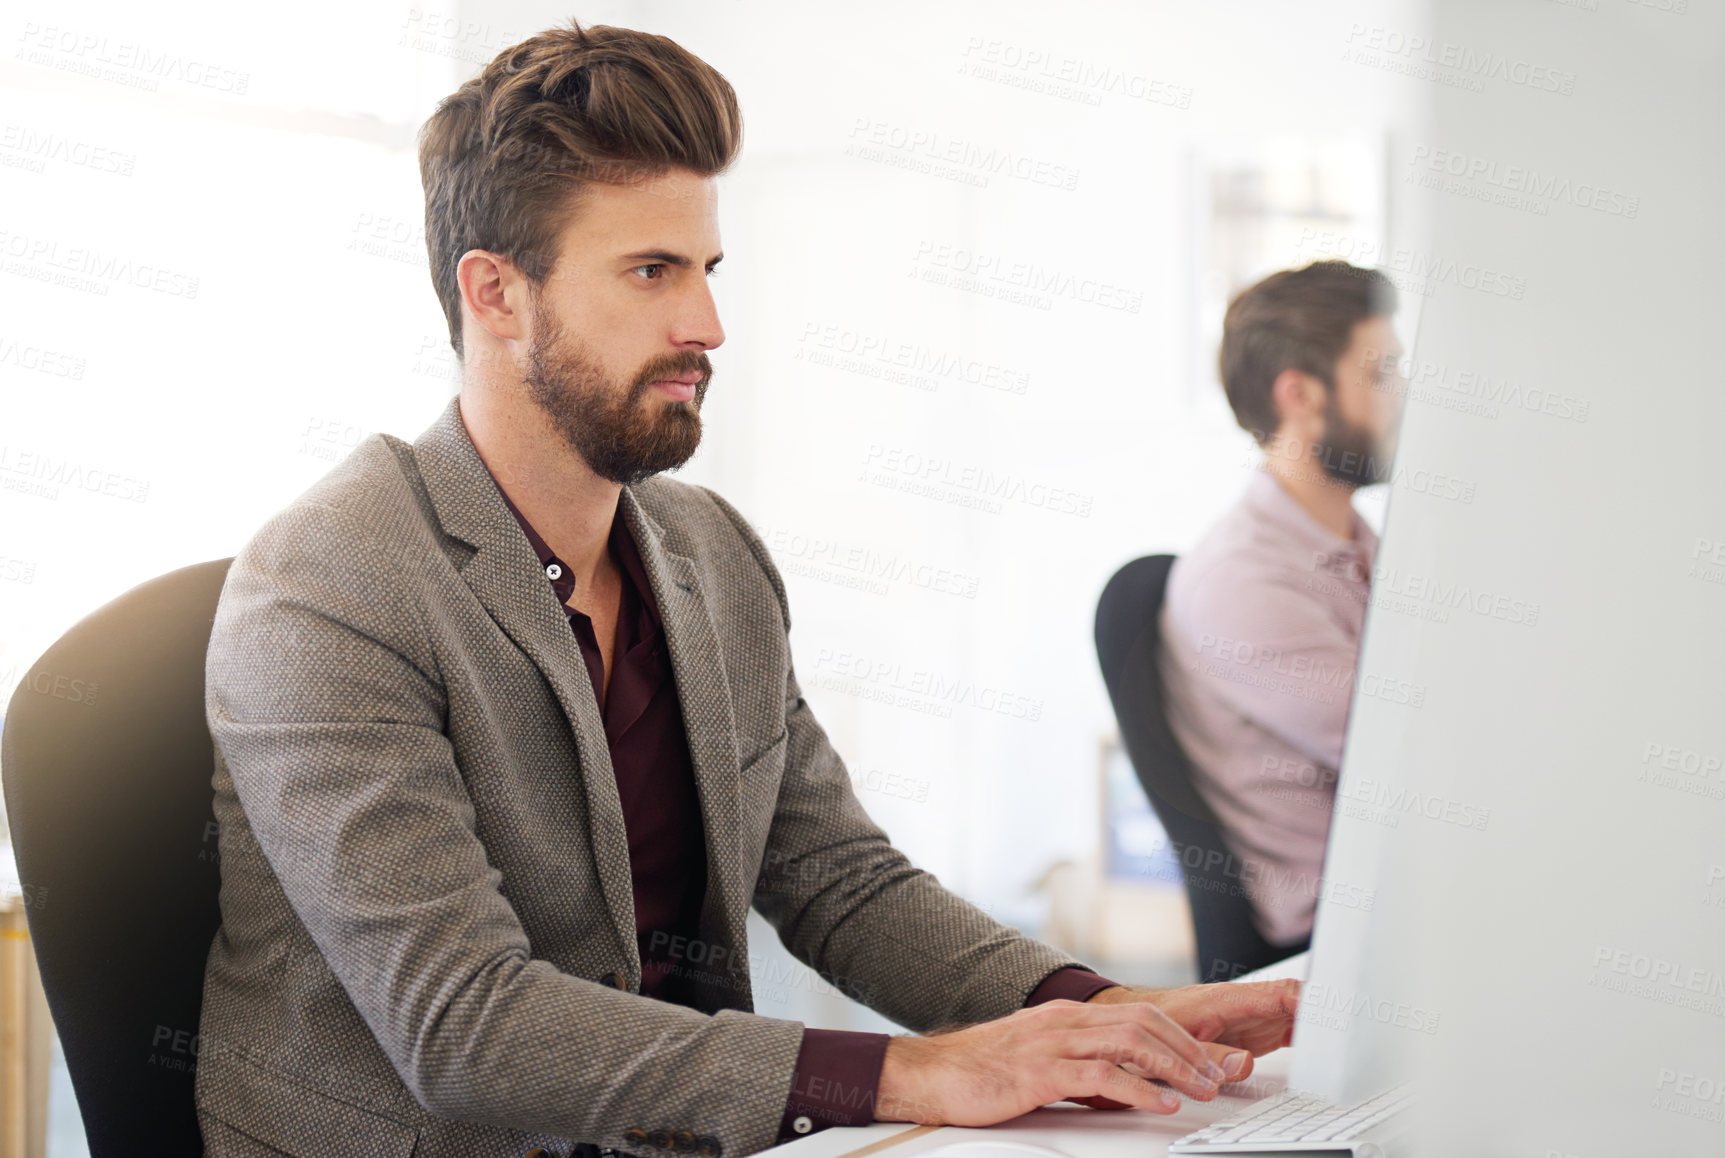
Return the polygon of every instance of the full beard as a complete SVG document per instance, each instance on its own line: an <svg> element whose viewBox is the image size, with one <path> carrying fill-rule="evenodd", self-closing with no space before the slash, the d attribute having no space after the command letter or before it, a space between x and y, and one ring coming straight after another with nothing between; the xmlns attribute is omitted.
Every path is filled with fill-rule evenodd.
<svg viewBox="0 0 1725 1158"><path fill-rule="evenodd" d="M1369 429L1349 422L1340 412L1331 391L1325 414L1325 426L1321 437L1312 447L1323 472L1333 480L1357 488L1383 482L1389 477L1389 464L1382 445Z"/></svg>
<svg viewBox="0 0 1725 1158"><path fill-rule="evenodd" d="M631 487L656 474L683 466L698 448L702 430L700 410L711 376L711 364L703 351L683 351L656 357L644 364L625 387L608 378L595 358L578 342L567 337L551 313L537 300L534 307L534 337L529 347L523 381L528 393L568 444L599 477ZM655 381L684 375L695 370L702 373L692 400L659 402L647 397Z"/></svg>

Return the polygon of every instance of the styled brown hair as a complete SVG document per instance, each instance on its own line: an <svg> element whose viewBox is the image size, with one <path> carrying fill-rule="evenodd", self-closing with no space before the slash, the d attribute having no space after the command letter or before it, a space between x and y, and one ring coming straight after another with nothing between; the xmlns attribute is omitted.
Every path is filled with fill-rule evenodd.
<svg viewBox="0 0 1725 1158"><path fill-rule="evenodd" d="M463 354L461 296L456 270L462 254L478 247L508 257L535 288L542 286L554 266L556 239L578 208L581 193L592 184L617 185L656 179L675 166L710 178L728 167L741 146L741 114L734 90L721 74L667 37L599 24L583 30L573 19L570 27L549 29L499 53L480 73L443 100L419 133L419 166L426 197L425 233L432 280L448 322L451 344L458 358Z"/></svg>
<svg viewBox="0 0 1725 1158"><path fill-rule="evenodd" d="M1395 313L1397 291L1384 274L1339 260L1323 260L1300 269L1275 272L1237 295L1226 310L1219 356L1219 376L1238 423L1263 446L1281 425L1272 396L1273 383L1283 370L1293 369L1313 375L1333 391L1335 366L1348 347L1354 327L1362 320Z"/></svg>

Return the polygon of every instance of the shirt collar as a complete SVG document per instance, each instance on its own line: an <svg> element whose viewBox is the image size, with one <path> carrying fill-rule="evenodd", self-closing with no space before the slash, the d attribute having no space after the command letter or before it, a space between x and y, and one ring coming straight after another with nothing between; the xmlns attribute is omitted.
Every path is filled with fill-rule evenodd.
<svg viewBox="0 0 1725 1158"><path fill-rule="evenodd" d="M620 565L650 611L655 622L659 619L659 609L635 542L622 515L622 497L620 491L618 505L614 514L608 537L608 548ZM573 570L557 556L525 517L492 473L491 477L506 505L526 536L560 603L567 605L575 590L576 584Z"/></svg>
<svg viewBox="0 0 1725 1158"><path fill-rule="evenodd" d="M1322 525L1291 496L1268 470L1260 468L1253 476L1247 488L1243 503L1257 516L1258 522L1289 542L1297 549L1309 552L1314 560L1323 565L1357 562L1368 574L1372 566L1377 543L1377 535L1358 513L1350 507L1352 538L1344 538Z"/></svg>

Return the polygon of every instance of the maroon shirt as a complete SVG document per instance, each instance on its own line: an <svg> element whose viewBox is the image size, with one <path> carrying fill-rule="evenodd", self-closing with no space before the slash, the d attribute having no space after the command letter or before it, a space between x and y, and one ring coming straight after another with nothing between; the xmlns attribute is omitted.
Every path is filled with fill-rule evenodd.
<svg viewBox="0 0 1725 1158"><path fill-rule="evenodd" d="M619 503L608 538L608 550L622 574L622 590L613 648L610 687L607 693L602 655L590 617L567 605L575 590L574 574L552 551L499 486L499 491L532 546L579 643L601 711L623 811L630 858L643 995L680 1004L694 1004L669 948L697 939L707 874L705 834L676 684L664 642L659 609ZM865 1125L875 1120L873 1110L889 1034L805 1028L778 1141L835 1125ZM1065 967L1043 979L1025 1005L1061 998L1081 1001L1115 983L1083 968Z"/></svg>

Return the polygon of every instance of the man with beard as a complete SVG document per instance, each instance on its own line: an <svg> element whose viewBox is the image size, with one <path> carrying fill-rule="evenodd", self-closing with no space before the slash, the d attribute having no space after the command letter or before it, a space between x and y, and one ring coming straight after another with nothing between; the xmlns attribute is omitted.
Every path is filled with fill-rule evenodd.
<svg viewBox="0 0 1725 1158"><path fill-rule="evenodd" d="M1336 260L1269 275L1237 296L1226 311L1219 361L1221 383L1238 422L1264 449L1264 461L1236 503L1170 571L1161 620L1161 666L1170 728L1194 767L1196 788L1217 815L1261 936L1290 955L1305 948L1311 931L1377 541L1350 503L1356 488L1386 479L1403 391L1397 368L1402 351L1393 329L1395 290L1383 275Z"/></svg>
<svg viewBox="0 0 1725 1158"><path fill-rule="evenodd" d="M1299 996L1294 981L1152 989L1115 984L1057 950L998 923L909 863L856 801L846 769L803 699L791 658L786 589L758 534L713 491L662 477L694 454L721 328L707 279L721 259L715 181L741 145L737 99L724 77L668 39L619 28L552 29L507 50L437 108L419 141L431 273L463 371L460 393L414 443L375 435L259 531L231 564L205 664L222 873L221 924L207 963L196 1095L208 1155L547 1156L680 1152L736 1158L825 1126L892 1120L986 1126L1064 1098L1166 1113L1250 1074L1252 1056L1287 1044ZM745 919L752 906L818 975L922 1036L828 1031L753 1013Z"/></svg>

